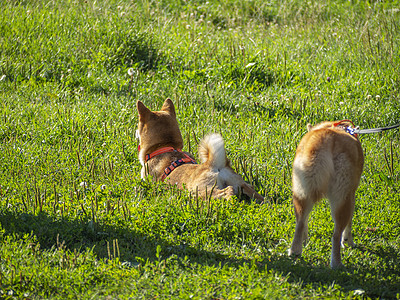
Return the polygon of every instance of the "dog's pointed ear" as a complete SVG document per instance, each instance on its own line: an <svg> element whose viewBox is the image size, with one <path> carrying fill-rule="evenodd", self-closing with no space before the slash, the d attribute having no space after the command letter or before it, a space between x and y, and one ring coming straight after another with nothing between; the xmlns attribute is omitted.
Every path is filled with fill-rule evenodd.
<svg viewBox="0 0 400 300"><path fill-rule="evenodd" d="M141 122L145 122L149 117L151 115L151 111L140 101L137 101L137 109L139 114L139 118Z"/></svg>
<svg viewBox="0 0 400 300"><path fill-rule="evenodd" d="M312 130L313 126L309 123L307 125L307 130L308 132Z"/></svg>
<svg viewBox="0 0 400 300"><path fill-rule="evenodd" d="M174 105L171 99L169 98L167 98L163 104L161 110L167 112L171 115L175 117L176 117L176 114Z"/></svg>

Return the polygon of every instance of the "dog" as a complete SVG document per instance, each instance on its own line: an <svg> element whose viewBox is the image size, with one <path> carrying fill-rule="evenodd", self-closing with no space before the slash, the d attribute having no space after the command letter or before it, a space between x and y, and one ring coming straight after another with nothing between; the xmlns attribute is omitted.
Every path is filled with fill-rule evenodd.
<svg viewBox="0 0 400 300"><path fill-rule="evenodd" d="M360 181L364 163L364 158L361 144L352 126L352 122L348 120L333 122L323 122L313 127L309 123L307 127L308 131L301 140L297 148L293 164L292 183L293 201L296 220L295 232L289 255L298 256L302 254L302 243L307 241L308 235L308 217L315 203L324 197L328 198L334 223L334 230L332 238L331 260L329 265L333 268L342 267L340 249L345 243L354 248L352 232L352 221L355 204L355 193Z"/></svg>
<svg viewBox="0 0 400 300"><path fill-rule="evenodd" d="M183 146L183 141L176 117L175 107L172 100L168 98L164 102L160 111L150 111L141 101L137 101L137 109L139 116L137 135L139 139L139 159L142 166L141 173L142 179L151 174L154 180L164 181L197 193L201 197L211 196L215 198L230 198L234 195L244 194L261 203L265 200L250 184L246 183L240 175L234 172L227 158L222 137L218 134L212 134L205 137L199 144L199 153L201 164L197 164L193 156L181 150Z"/></svg>

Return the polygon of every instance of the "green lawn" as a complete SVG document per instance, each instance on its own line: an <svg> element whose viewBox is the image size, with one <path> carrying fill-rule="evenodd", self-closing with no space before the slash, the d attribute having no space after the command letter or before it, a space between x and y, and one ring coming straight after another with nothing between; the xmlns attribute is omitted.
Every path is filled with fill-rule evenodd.
<svg viewBox="0 0 400 300"><path fill-rule="evenodd" d="M333 224L328 203L324 201L314 207L309 224L310 240L301 259L294 260L286 255L294 233L295 221L291 200L291 166L297 144L306 131L306 124L329 120L350 119L362 129L400 124L400 1L326 1L198 0L127 1L107 0L89 1L0 0L0 299L160 299L197 299L400 298L400 130L361 136L365 157L365 166L357 196L353 228L357 248L342 250L344 269L330 270L329 263ZM196 155L198 142L207 133L220 132L235 170L256 188L270 203L260 205L246 199L221 200L201 199L163 184L141 180L135 133L137 121L136 101L140 100L153 109L159 109L167 96L174 101L186 150Z"/></svg>

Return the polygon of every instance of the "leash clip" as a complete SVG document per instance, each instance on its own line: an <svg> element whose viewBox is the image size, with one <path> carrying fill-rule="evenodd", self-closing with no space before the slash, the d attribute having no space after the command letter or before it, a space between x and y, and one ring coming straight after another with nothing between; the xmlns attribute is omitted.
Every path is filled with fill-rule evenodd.
<svg viewBox="0 0 400 300"><path fill-rule="evenodd" d="M345 126L345 131L351 135L357 137L357 134L359 130L359 127L358 126L354 128L349 126L347 126L346 128Z"/></svg>

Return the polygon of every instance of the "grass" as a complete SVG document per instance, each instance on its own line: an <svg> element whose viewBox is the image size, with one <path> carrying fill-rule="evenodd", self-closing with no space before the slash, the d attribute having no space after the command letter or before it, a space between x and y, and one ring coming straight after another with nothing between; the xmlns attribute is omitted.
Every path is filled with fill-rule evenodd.
<svg viewBox="0 0 400 300"><path fill-rule="evenodd" d="M400 139L398 130L361 136L366 162L357 197L353 228L357 249L343 249L342 256L346 269L334 270L329 269L330 239L333 229L328 203L322 202L315 207L310 217L310 240L300 260L293 260L286 255L293 236L295 223L291 200L291 165L296 147L308 123L349 118L362 129L400 123L399 75L400 14L398 1L207 1L35 1L4 1L0 18L0 199L0 298L10 299L77 298L184 298L206 299L367 298L391 299L400 297L399 243L400 233ZM135 135L137 120L136 101L140 100L158 110L166 97L173 98L186 149L197 155L198 140L209 132L221 132L233 165L271 204L260 205L242 199L201 201L185 191L178 191L164 184L141 180Z"/></svg>

